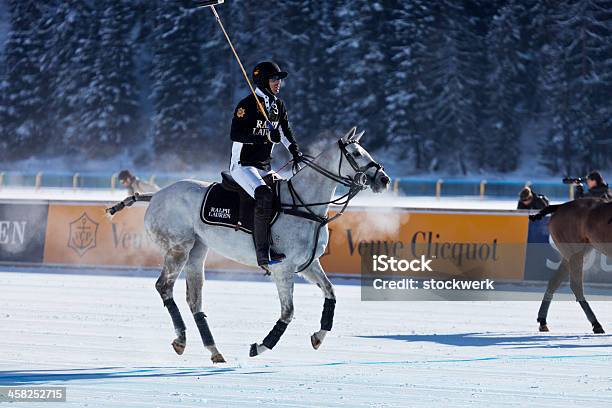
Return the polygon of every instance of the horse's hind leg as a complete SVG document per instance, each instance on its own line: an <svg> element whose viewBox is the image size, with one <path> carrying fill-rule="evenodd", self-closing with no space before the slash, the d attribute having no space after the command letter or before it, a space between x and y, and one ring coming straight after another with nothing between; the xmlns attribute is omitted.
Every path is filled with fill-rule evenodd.
<svg viewBox="0 0 612 408"><path fill-rule="evenodd" d="M583 258L584 252L582 252L571 258L570 263L570 286L576 298L576 300L580 305L592 326L593 328L593 332L597 334L605 333L602 327L584 296L583 287Z"/></svg>
<svg viewBox="0 0 612 408"><path fill-rule="evenodd" d="M197 240L189 254L189 258L185 266L186 280L186 299L198 328L204 345L211 352L211 359L213 363L221 363L226 361L217 349L211 332L207 322L206 316L202 310L203 268L208 249L203 243Z"/></svg>
<svg viewBox="0 0 612 408"><path fill-rule="evenodd" d="M550 279L539 310L537 321L539 324L539 332L548 332L547 319L548 310L551 302L556 291L564 280L566 280L569 274L569 262L565 259L563 259L558 269Z"/></svg>
<svg viewBox="0 0 612 408"><path fill-rule="evenodd" d="M290 271L278 271L271 274L275 281L281 305L281 316L273 328L265 338L261 344L253 343L250 348L249 356L253 357L273 348L280 339L293 317L294 309L293 300L294 278L294 273Z"/></svg>
<svg viewBox="0 0 612 408"><path fill-rule="evenodd" d="M179 310L173 298L173 291L174 285L180 273L188 258L188 254L194 242L189 242L172 247L166 253L164 257L164 264L160 276L157 281L155 286L161 297L165 306L170 314L177 337L172 343L175 352L180 355L183 354L186 344L186 327Z"/></svg>
<svg viewBox="0 0 612 408"><path fill-rule="evenodd" d="M318 349L322 343L326 335L332 328L336 299L333 287L320 264L319 260L315 260L305 271L301 272L302 276L319 287L323 292L325 299L322 313L320 330L311 335L311 344L314 349Z"/></svg>

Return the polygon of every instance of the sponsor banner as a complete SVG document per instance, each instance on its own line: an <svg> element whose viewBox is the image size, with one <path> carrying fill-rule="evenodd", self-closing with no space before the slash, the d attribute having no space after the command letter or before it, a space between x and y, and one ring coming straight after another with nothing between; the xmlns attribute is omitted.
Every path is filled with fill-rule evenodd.
<svg viewBox="0 0 612 408"><path fill-rule="evenodd" d="M46 232L46 243L43 262L52 264L145 267L160 267L162 263L161 250L149 238L144 228L144 216L147 206L136 205L125 209L115 215L112 220L107 217L105 211L107 205L59 204L50 204L49 209L49 220ZM249 268L210 252L205 265L212 269L244 270Z"/></svg>
<svg viewBox="0 0 612 408"><path fill-rule="evenodd" d="M61 264L92 265L120 265L153 267L161 264L161 253L154 243L150 241L143 228L143 219L146 207L134 206L117 213L111 220L105 215L105 205L86 205L53 204L49 206L49 215L44 256L44 263Z"/></svg>
<svg viewBox="0 0 612 408"><path fill-rule="evenodd" d="M548 231L549 216L545 218L537 222L530 222L529 227L527 252L525 264L525 280L531 280L548 281L559 268L562 259L553 242ZM590 250L585 256L583 264L583 273L584 281L590 283L612 283L612 259L595 250ZM574 244L577 246L583 245L581 244Z"/></svg>
<svg viewBox="0 0 612 408"><path fill-rule="evenodd" d="M478 277L485 276L501 280L522 280L524 271L528 218L511 215L506 215L463 213L426 213L387 209L372 210L366 211L348 211L330 226L330 241L326 255L321 259L325 270L346 274L359 274L362 269L362 259L382 254L399 258L417 259L423 256L434 261L434 271L412 271L411 276L438 276L442 278L452 276Z"/></svg>
<svg viewBox="0 0 612 408"><path fill-rule="evenodd" d="M43 262L43 255L45 240L45 233L47 221L48 204L30 204L19 202L17 203L0 203L0 262L16 262L39 263Z"/></svg>

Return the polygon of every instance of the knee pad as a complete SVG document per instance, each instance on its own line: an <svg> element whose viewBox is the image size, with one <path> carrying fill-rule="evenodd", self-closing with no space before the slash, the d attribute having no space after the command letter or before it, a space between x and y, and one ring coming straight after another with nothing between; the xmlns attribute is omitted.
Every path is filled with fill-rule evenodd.
<svg viewBox="0 0 612 408"><path fill-rule="evenodd" d="M270 199L274 196L270 187L266 185L263 185L258 187L254 190L255 200L264 199Z"/></svg>
<svg viewBox="0 0 612 408"><path fill-rule="evenodd" d="M254 194L256 202L256 208L264 210L271 210L273 205L273 193L269 186L260 186L255 189Z"/></svg>

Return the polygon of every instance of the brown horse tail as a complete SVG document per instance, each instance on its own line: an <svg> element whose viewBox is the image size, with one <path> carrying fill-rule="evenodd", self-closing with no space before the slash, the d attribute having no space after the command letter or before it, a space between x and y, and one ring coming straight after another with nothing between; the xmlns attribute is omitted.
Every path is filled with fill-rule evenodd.
<svg viewBox="0 0 612 408"><path fill-rule="evenodd" d="M112 217L113 215L122 210L126 207L133 205L137 201L149 202L153 195L153 193L141 194L137 193L127 198L111 207L110 207L105 210L108 215Z"/></svg>
<svg viewBox="0 0 612 408"><path fill-rule="evenodd" d="M544 208L537 213L535 214L529 215L529 219L532 221L537 221L542 219L546 215L554 213L561 205L559 204L557 205L550 205Z"/></svg>

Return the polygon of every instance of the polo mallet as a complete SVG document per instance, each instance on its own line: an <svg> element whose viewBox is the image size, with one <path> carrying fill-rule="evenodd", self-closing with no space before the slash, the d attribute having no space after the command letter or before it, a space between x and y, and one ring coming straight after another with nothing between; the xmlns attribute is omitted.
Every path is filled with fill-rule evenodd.
<svg viewBox="0 0 612 408"><path fill-rule="evenodd" d="M200 0L196 2L197 4L196 9L210 7L231 49L240 67L244 77L254 97L258 107L261 112L264 116L267 123L271 123L269 119L266 111L257 97L255 91L239 57L239 56L223 24L220 17L215 9L215 5L223 4L225 0Z"/></svg>

